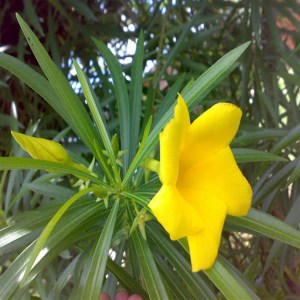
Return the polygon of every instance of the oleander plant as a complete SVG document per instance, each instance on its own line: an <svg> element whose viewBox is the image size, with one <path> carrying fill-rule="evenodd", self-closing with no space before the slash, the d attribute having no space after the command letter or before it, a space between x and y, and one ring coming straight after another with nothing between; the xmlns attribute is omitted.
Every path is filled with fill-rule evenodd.
<svg viewBox="0 0 300 300"><path fill-rule="evenodd" d="M300 110L298 36L296 30L300 25L300 5L273 0L271 10L269 1L131 1L125 4L96 1L51 1L43 6L37 1L25 0L23 9L14 16L19 26L18 44L0 52L1 84L0 100L3 104L1 113L0 202L0 299L100 299L103 292L112 299L121 291L140 295L142 299L296 299L300 292L300 201L299 162ZM4 13L13 10L12 4L5 3Z"/></svg>

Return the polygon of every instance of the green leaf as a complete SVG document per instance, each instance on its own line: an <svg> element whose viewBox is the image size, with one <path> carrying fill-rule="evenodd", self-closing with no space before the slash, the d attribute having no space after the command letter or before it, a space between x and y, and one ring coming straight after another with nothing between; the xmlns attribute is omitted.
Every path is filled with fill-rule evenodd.
<svg viewBox="0 0 300 300"><path fill-rule="evenodd" d="M110 272L116 277L121 286L129 292L139 294L144 300L148 299L148 296L144 290L138 283L135 278L131 277L131 275L126 272L123 268L110 259L108 259L107 263L107 267Z"/></svg>
<svg viewBox="0 0 300 300"><path fill-rule="evenodd" d="M129 153L128 155L131 162L137 150L139 139L140 122L141 116L142 92L142 81L143 69L144 47L144 38L143 31L141 31L138 40L137 44L136 51L133 61L131 75L130 92L129 96L130 102L130 119L132 120L130 124L131 125L130 132L131 136L130 141Z"/></svg>
<svg viewBox="0 0 300 300"><path fill-rule="evenodd" d="M287 181L287 177L292 173L299 162L299 158L294 160L288 163L282 168L274 174L273 173L271 179L267 178L266 177L264 181L260 181L256 184L260 186L259 187L258 190L254 192L253 199L253 204L255 204L259 203L275 190L281 187L279 186L281 185L285 186Z"/></svg>
<svg viewBox="0 0 300 300"><path fill-rule="evenodd" d="M62 201L66 200L74 195L75 191L72 190L65 187L54 184L48 183L35 182L31 182L31 183L24 184L24 187L33 191L36 193L55 199L57 199Z"/></svg>
<svg viewBox="0 0 300 300"><path fill-rule="evenodd" d="M12 254L32 241L37 238L46 222L50 219L51 216L40 211L39 214L22 214L23 220L14 220L16 223L0 230L0 256L7 254ZM53 209L49 209L49 213L53 213Z"/></svg>
<svg viewBox="0 0 300 300"><path fill-rule="evenodd" d="M204 271L206 275L214 284L221 292L227 299L250 299L248 300L256 299L260 299L249 287L245 281L241 277L237 276L237 273L232 271L221 256L219 256L214 265L211 269Z"/></svg>
<svg viewBox="0 0 300 300"><path fill-rule="evenodd" d="M270 238L277 240L295 247L300 248L300 231L294 228L280 220L266 213L257 210L253 208L251 208L247 216L243 217L239 217L227 216L226 224L234 226L234 228L239 228L240 232L241 228L248 232L261 234Z"/></svg>
<svg viewBox="0 0 300 300"><path fill-rule="evenodd" d="M181 94L187 102L188 106L190 106L195 103L199 103L211 90L214 87L224 78L223 76L224 74L228 75L227 72L236 61L248 47L250 44L250 42L247 42L234 49L229 52L222 57L193 83L188 90Z"/></svg>
<svg viewBox="0 0 300 300"><path fill-rule="evenodd" d="M273 126L277 126L278 122L279 124L278 118L279 120L278 114L276 110L277 109L276 104L275 106L272 100L274 99L270 99L270 98L266 93L258 91L257 94L259 100L261 104L263 104L266 108L271 117L273 122Z"/></svg>
<svg viewBox="0 0 300 300"><path fill-rule="evenodd" d="M113 234L118 211L119 204L119 200L116 200L112 209L106 221L103 229L100 236L95 249L92 253L86 264L86 266L83 272L80 283L83 287L82 294L80 299L95 300L99 299L102 288L103 282L105 275L106 265L108 257L108 252L110 247Z"/></svg>
<svg viewBox="0 0 300 300"><path fill-rule="evenodd" d="M74 92L69 84L69 83L61 71L51 59L46 51L33 32L20 16L17 13L17 19L26 38L40 66L48 79L50 84L58 98L65 113L68 115L68 119L71 123L70 125L82 140L94 154L97 158L97 147L101 146L96 144L99 138L85 108L78 97Z"/></svg>
<svg viewBox="0 0 300 300"><path fill-rule="evenodd" d="M94 13L88 6L85 2L81 1L71 0L65 0L65 2L67 2L69 6L76 9L77 12L83 16L89 21L97 21L97 19Z"/></svg>
<svg viewBox="0 0 300 300"><path fill-rule="evenodd" d="M198 273L191 272L191 268L190 264L175 247L170 240L163 236L159 230L158 226L152 226L148 225L147 228L149 233L149 237L152 245L156 247L163 256L166 257L173 268L177 272L181 279L189 288L189 292L193 294L194 298L207 299L217 299L213 292L207 284L201 277Z"/></svg>
<svg viewBox="0 0 300 300"><path fill-rule="evenodd" d="M44 77L21 61L11 56L4 53L0 52L0 66L6 69L10 72L15 75L22 80L31 88L45 100L72 128L76 133L76 127L73 122L72 118L61 104L53 89L49 83Z"/></svg>
<svg viewBox="0 0 300 300"><path fill-rule="evenodd" d="M132 193L134 192L123 192L122 194L127 197L133 200L140 205L141 205L147 208L149 203L149 199L148 198L141 195L136 192Z"/></svg>
<svg viewBox="0 0 300 300"><path fill-rule="evenodd" d="M176 298L174 299L187 300L194 299L184 283L174 271L168 262L158 254L155 257L159 272L160 272L165 284L168 286L168 290L172 292L172 297Z"/></svg>
<svg viewBox="0 0 300 300"><path fill-rule="evenodd" d="M252 130L235 138L232 144L233 145L243 146L264 140L275 140L285 135L287 132L286 130L278 129L262 129L255 127L252 133Z"/></svg>
<svg viewBox="0 0 300 300"><path fill-rule="evenodd" d="M112 79L113 77L114 88L118 105L119 113L120 127L121 149L126 150L130 149L130 141L131 133L130 135L131 122L129 109L130 109L129 99L127 91L127 87L124 79L120 65L117 59L106 46L100 41L94 38L93 39L95 44L101 53L105 60L108 66L111 73ZM124 173L127 169L129 164L129 154L127 151L124 155Z"/></svg>
<svg viewBox="0 0 300 300"><path fill-rule="evenodd" d="M0 170L25 170L36 169L49 170L64 174L72 174L76 176L91 180L92 182L97 183L102 186L103 186L109 190L112 190L109 186L91 174L84 171L84 170L76 168L67 164L53 162L36 159L26 158L6 158L0 157Z"/></svg>
<svg viewBox="0 0 300 300"><path fill-rule="evenodd" d="M299 229L299 221L300 201L300 195L299 195L289 210L289 211L284 221L287 224L294 227ZM275 258L280 254L283 249L284 244L280 243L279 241L275 241L270 249L264 266L263 273L264 274L272 264Z"/></svg>
<svg viewBox="0 0 300 300"><path fill-rule="evenodd" d="M252 1L251 4L251 18L253 29L253 30L257 45L260 45L261 43L261 18L260 14L259 7L260 6L258 1Z"/></svg>
<svg viewBox="0 0 300 300"><path fill-rule="evenodd" d="M23 2L24 4L24 10L28 18L29 21L30 19L30 22L39 33L42 37L44 37L44 33L39 21L39 19L36 13L35 8L35 4L34 6L32 0L28 0Z"/></svg>
<svg viewBox="0 0 300 300"><path fill-rule="evenodd" d="M80 255L77 255L64 270L61 274L57 279L53 287L48 295L47 300L52 300L59 299L60 297L60 293L68 282L69 282L70 278L76 271L76 266L78 262Z"/></svg>
<svg viewBox="0 0 300 300"><path fill-rule="evenodd" d="M51 233L53 229L62 216L71 205L77 200L83 196L93 191L93 188L88 188L79 192L73 196L63 205L59 208L59 209L51 219L41 234L36 243L31 253L30 258L26 266L26 268L22 281L23 282L26 280L31 270L31 269L35 262L40 252L44 246L46 242L47 239Z"/></svg>
<svg viewBox="0 0 300 300"><path fill-rule="evenodd" d="M298 162L294 169L291 173L289 177L286 185L285 188L289 188L287 187L292 183L297 181L300 177L300 161L298 161Z"/></svg>
<svg viewBox="0 0 300 300"><path fill-rule="evenodd" d="M131 164L131 165L135 165L136 161L139 161L140 154L142 153L146 145L149 134L152 124L152 116L150 116L144 130L142 138L139 149L138 150ZM126 174L124 179L123 182L127 182L127 174Z"/></svg>
<svg viewBox="0 0 300 300"><path fill-rule="evenodd" d="M130 237L132 240L137 254L137 258L139 263L142 274L150 299L156 300L160 300L169 299L168 294L166 290L162 281L148 244L144 239L141 234L139 230L135 230ZM132 223L134 219L134 216L129 205L127 210L130 223Z"/></svg>
<svg viewBox="0 0 300 300"><path fill-rule="evenodd" d="M184 28L182 29L180 34L176 41L175 45L169 50L167 55L164 58L164 63L158 75L157 75L153 84L155 86L157 86L163 75L176 55L178 55L183 49L183 45L186 44L186 38L190 32L190 28L194 25L195 21L198 19L202 12L196 12L188 23L184 24Z"/></svg>
<svg viewBox="0 0 300 300"><path fill-rule="evenodd" d="M90 197L84 197L72 205L66 212L59 222L59 225L56 225L41 251L44 254L38 262L33 268L26 281L26 285L36 278L44 269L48 267L53 258L59 256L61 252L67 249L76 242L81 241L87 241L87 233L91 239L98 238L101 232L102 225L95 229L90 230L98 220L104 220L107 218L108 212L105 208L103 203L92 201Z"/></svg>
<svg viewBox="0 0 300 300"><path fill-rule="evenodd" d="M77 74L78 78L82 87L82 89L89 107L94 119L98 129L106 150L113 169L116 180L118 183L121 180L119 174L114 153L106 127L103 114L98 110L95 99L95 95L90 85L86 76L81 69L77 62L74 59L73 61ZM102 165L105 166L106 173L111 179L110 170L106 166L103 156L102 155L98 157L102 159Z"/></svg>
<svg viewBox="0 0 300 300"><path fill-rule="evenodd" d="M282 139L278 141L272 149L271 151L274 153L277 153L283 149L291 144L296 142L300 137L300 124L298 124L287 133Z"/></svg>
<svg viewBox="0 0 300 300"><path fill-rule="evenodd" d="M274 161L287 162L288 160L282 157L275 155L272 153L262 151L258 150L242 148L233 148L232 151L234 155L237 162L240 163L252 162L265 161Z"/></svg>
<svg viewBox="0 0 300 300"><path fill-rule="evenodd" d="M31 252L33 248L33 243L32 243L15 259L14 260L7 270L0 277L0 288L1 298L4 299L12 299L11 297L15 291L19 288L20 279L21 279L25 268L31 254Z"/></svg>

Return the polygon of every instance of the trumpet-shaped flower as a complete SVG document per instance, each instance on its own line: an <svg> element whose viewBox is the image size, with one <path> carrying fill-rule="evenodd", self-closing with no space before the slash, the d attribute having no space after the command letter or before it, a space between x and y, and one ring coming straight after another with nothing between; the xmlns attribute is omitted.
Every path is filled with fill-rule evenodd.
<svg viewBox="0 0 300 300"><path fill-rule="evenodd" d="M237 106L227 103L218 103L206 111L191 124L187 107L183 98L179 95L173 119L169 122L160 134L160 169L159 173L162 187L149 204L150 209L169 234L171 239L176 240L186 236L189 245L192 269L194 272L212 267L217 256L223 227L226 215L241 216L246 215L251 205L252 191L250 185L239 169L229 146L238 129L242 113Z"/></svg>

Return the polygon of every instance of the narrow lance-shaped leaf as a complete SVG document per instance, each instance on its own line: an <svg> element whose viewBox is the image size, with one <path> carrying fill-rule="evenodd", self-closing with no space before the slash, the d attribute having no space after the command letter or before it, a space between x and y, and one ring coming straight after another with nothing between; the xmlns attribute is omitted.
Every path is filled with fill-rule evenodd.
<svg viewBox="0 0 300 300"><path fill-rule="evenodd" d="M130 145L130 134L131 122L129 108L129 100L127 91L127 87L124 79L120 65L117 59L106 46L100 41L94 38L93 39L95 44L101 53L105 60L108 66L112 76L114 85L114 88L118 105L119 116L120 124L119 122L120 128L121 148L126 151L124 155L124 173L127 169L129 164L129 156L128 152Z"/></svg>
<svg viewBox="0 0 300 300"><path fill-rule="evenodd" d="M45 35L39 21L39 19L37 15L35 10L35 6L33 4L32 0L27 0L29 1L24 1L24 10L28 18L33 26L39 33L43 38Z"/></svg>
<svg viewBox="0 0 300 300"><path fill-rule="evenodd" d="M299 248L300 248L300 231L287 224L280 220L266 213L257 210L252 207L247 215L248 216L237 218L232 216L228 216L226 221L229 225L233 225L243 229L249 232L257 233L293 246Z"/></svg>
<svg viewBox="0 0 300 300"><path fill-rule="evenodd" d="M102 232L97 243L96 247L91 256L82 275L80 284L83 286L82 294L80 299L93 300L98 300L102 289L103 282L105 275L106 265L108 257L108 252L110 247L113 234L118 211L119 204L119 200L116 200L112 209L106 221Z"/></svg>
<svg viewBox="0 0 300 300"><path fill-rule="evenodd" d="M298 124L287 133L282 139L277 142L271 151L273 153L277 153L284 148L289 145L296 142L300 137L300 124Z"/></svg>
<svg viewBox="0 0 300 300"><path fill-rule="evenodd" d="M137 254L137 258L141 269L144 280L150 299L156 300L160 300L169 299L168 294L164 286L163 282L159 273L148 244L144 239L138 229L136 229L131 236ZM128 216L131 223L132 223L134 218L133 213L129 206L127 210L128 212Z"/></svg>
<svg viewBox="0 0 300 300"><path fill-rule="evenodd" d="M298 162L294 169L291 173L286 184L285 188L288 188L289 185L299 179L300 175L300 161L298 161Z"/></svg>
<svg viewBox="0 0 300 300"><path fill-rule="evenodd" d="M72 276L76 271L76 266L80 257L80 254L78 254L72 261L64 270L61 274L57 279L52 289L48 295L48 298L46 299L59 299L60 294L64 287L68 284L71 275Z"/></svg>
<svg viewBox="0 0 300 300"><path fill-rule="evenodd" d="M146 145L147 139L151 128L152 122L152 116L150 116L144 130L141 142L140 141L140 146L132 162L132 166L139 158L139 157Z"/></svg>
<svg viewBox="0 0 300 300"><path fill-rule="evenodd" d="M26 38L40 66L48 79L50 84L64 109L64 113L66 113L73 129L94 154L97 158L97 153L96 148L101 146L94 143L100 140L85 108L78 97L71 88L68 81L56 65L51 59L46 51L33 32L21 17L17 13L17 19Z"/></svg>
<svg viewBox="0 0 300 300"><path fill-rule="evenodd" d="M236 274L232 272L220 257L216 261L214 265L211 269L204 271L204 272L208 277L227 299L250 299L248 300L260 299L247 285L247 283L242 281L242 279Z"/></svg>
<svg viewBox="0 0 300 300"><path fill-rule="evenodd" d="M176 248L172 242L160 233L158 226L154 226L151 224L147 226L149 237L151 241L151 244L155 245L160 251L168 260L171 265L172 265L173 269L177 271L182 280L189 286L189 292L193 294L195 298L196 297L203 299L217 299L210 287L206 285L206 282L202 279L198 273L191 272L190 263L186 259Z"/></svg>
<svg viewBox="0 0 300 300"><path fill-rule="evenodd" d="M194 297L193 297L190 292L190 286L188 290L187 289L188 284L187 286L185 279L184 281L180 280L175 272L173 272L173 269L164 258L158 254L155 257L157 265L162 277L163 277L165 285L168 287L169 291L172 291L172 297L175 297L175 299L185 300L196 299L195 295Z"/></svg>
<svg viewBox="0 0 300 300"><path fill-rule="evenodd" d="M180 34L176 41L175 45L168 52L168 53L164 58L164 63L159 73L156 77L154 82L154 86L157 86L163 75L166 71L168 67L176 55L179 55L180 52L183 51L184 47L183 46L190 31L190 28L196 23L195 21L200 18L198 17L201 16L202 18L202 11L198 11L198 12L194 14L190 21L186 23L182 29Z"/></svg>
<svg viewBox="0 0 300 300"><path fill-rule="evenodd" d="M287 224L293 227L297 227L299 223L300 200L300 195L299 195L294 202L289 211L284 221L286 225ZM285 245L279 242L280 241L275 241L270 249L265 263L264 268L262 273L264 274L269 268L272 264L274 260L278 255L282 253L281 251L282 251Z"/></svg>
<svg viewBox="0 0 300 300"><path fill-rule="evenodd" d="M82 87L83 92L96 124L108 155L116 180L114 181L120 182L120 178L113 149L110 141L108 132L107 132L103 117L99 111L95 102L95 94L94 94L86 76L81 69L77 62L73 60L74 65L80 82Z"/></svg>
<svg viewBox="0 0 300 300"><path fill-rule="evenodd" d="M233 148L232 151L234 155L237 162L240 163L250 162L267 161L283 161L281 162L288 161L288 160L275 154L258 150L253 149L239 148Z"/></svg>
<svg viewBox="0 0 300 300"><path fill-rule="evenodd" d="M14 299L12 298L11 298L13 294L19 287L19 282L22 275L26 267L26 263L27 263L30 257L34 244L35 243L31 243L30 245L23 250L21 254L17 256L9 267L0 277L0 290L1 298L4 299Z"/></svg>
<svg viewBox="0 0 300 300"><path fill-rule="evenodd" d="M204 73L191 85L189 89L184 91L182 95L187 102L188 106L191 106L194 102L199 103L200 96L203 101L203 97L209 93L209 91L218 84L220 79L223 79L222 75L227 72L236 61L243 53L247 49L251 42L247 42L243 44L232 50L219 59L219 60Z"/></svg>
<svg viewBox="0 0 300 300"><path fill-rule="evenodd" d="M83 196L93 191L93 188L88 188L86 189L81 191L76 194L72 197L63 205L60 208L51 219L41 234L36 243L31 253L29 261L28 261L24 275L22 279L22 282L26 282L25 281L31 270L31 269L35 262L40 252L45 244L47 239L55 226L67 209L77 200Z"/></svg>
<svg viewBox="0 0 300 300"><path fill-rule="evenodd" d="M75 8L76 11L83 16L88 20L97 21L97 19L93 11L89 8L88 4L82 1L70 0L66 0L69 6Z"/></svg>
<svg viewBox="0 0 300 300"><path fill-rule="evenodd" d="M132 161L137 149L138 145L139 134L141 113L142 95L142 79L141 81L143 70L144 44L144 38L143 31L141 31L138 39L135 56L133 60L131 76L130 91L129 97L130 103L131 125L130 132L131 136L130 140L129 157L129 161Z"/></svg>
<svg viewBox="0 0 300 300"><path fill-rule="evenodd" d="M80 178L82 177L100 185L105 187L108 191L112 188L93 175L84 171L84 170L76 168L67 164L47 161L43 160L27 158L20 158L0 157L0 170L27 170L34 169L51 170L52 172L56 172L64 174L72 174Z"/></svg>
<svg viewBox="0 0 300 300"><path fill-rule="evenodd" d="M252 144L262 139L264 140L275 139L276 139L285 135L286 135L287 131L286 130L278 129L264 129L256 128L252 131L248 131L244 134L240 136L236 137L232 144L235 145L244 146L250 144Z"/></svg>
<svg viewBox="0 0 300 300"><path fill-rule="evenodd" d="M148 299L148 297L146 293L143 288L139 285L136 279L134 278L129 274L120 266L110 259L108 259L107 263L107 267L109 270L115 277L122 286L124 288L129 292L134 293L136 293L143 297L144 300Z"/></svg>
<svg viewBox="0 0 300 300"><path fill-rule="evenodd" d="M287 178L293 171L299 162L300 160L299 158L296 159L292 161L291 161L285 165L282 169L277 172L268 180L265 177L265 184L261 185L258 190L254 193L253 202L253 204L256 204L262 201L268 194L272 193L275 189L280 187L280 185L285 185L287 180Z"/></svg>
<svg viewBox="0 0 300 300"><path fill-rule="evenodd" d="M70 116L63 106L60 105L59 100L53 89L47 80L40 74L20 60L16 58L4 53L0 53L0 67L4 68L19 78L23 81L46 101L73 129L76 133L76 127L72 120L72 116Z"/></svg>
<svg viewBox="0 0 300 300"><path fill-rule="evenodd" d="M87 229L97 220L107 218L105 217L109 214L105 208L103 203L96 203L86 196L85 196L83 201L78 201L79 203L74 204L67 210L69 210L64 217L60 219L59 224L53 231L47 240L46 243L41 252L44 255L32 269L26 281L25 285L35 279L49 264L52 260L51 257L57 257L63 250L68 249L75 241L79 241L78 238L83 241L86 241Z"/></svg>

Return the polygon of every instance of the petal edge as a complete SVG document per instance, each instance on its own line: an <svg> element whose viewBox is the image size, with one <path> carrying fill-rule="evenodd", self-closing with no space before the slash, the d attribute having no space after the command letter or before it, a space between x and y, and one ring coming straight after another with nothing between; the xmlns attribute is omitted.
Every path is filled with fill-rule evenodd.
<svg viewBox="0 0 300 300"><path fill-rule="evenodd" d="M190 125L189 113L186 105L184 100L180 94L178 96L178 102L175 108L174 116L164 129L160 134L160 178L162 183L167 184L176 184L179 168L179 164L180 150L185 139L187 130Z"/></svg>

